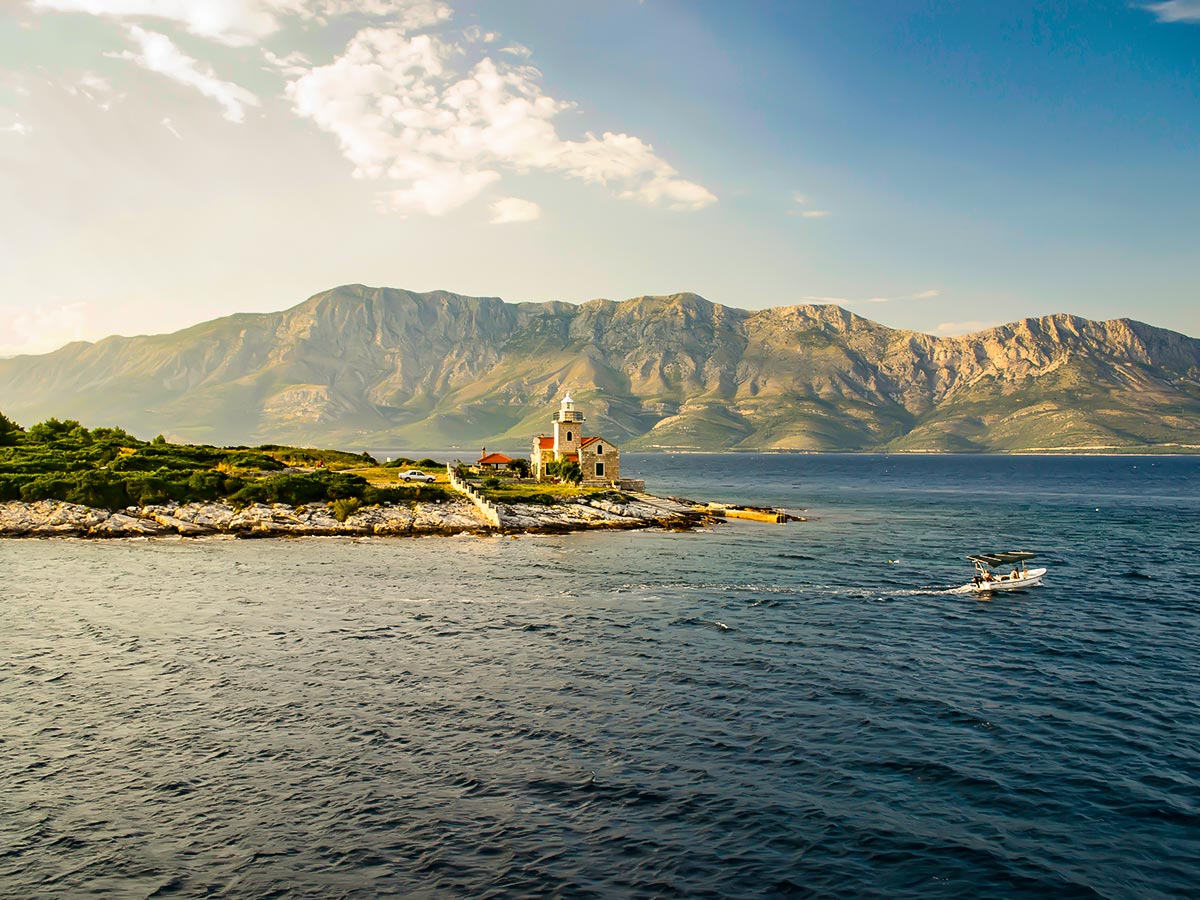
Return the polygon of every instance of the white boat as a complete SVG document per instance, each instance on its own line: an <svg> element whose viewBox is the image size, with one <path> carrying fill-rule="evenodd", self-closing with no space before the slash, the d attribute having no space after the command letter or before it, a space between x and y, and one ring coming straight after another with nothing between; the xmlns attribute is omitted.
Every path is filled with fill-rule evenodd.
<svg viewBox="0 0 1200 900"><path fill-rule="evenodd" d="M972 581L958 590L965 592L986 593L1004 590L1017 590L1040 585L1047 569L1043 567L1029 569L1025 562L1036 557L1035 553L1010 551L986 554L977 554L966 557L975 564L976 574Z"/></svg>

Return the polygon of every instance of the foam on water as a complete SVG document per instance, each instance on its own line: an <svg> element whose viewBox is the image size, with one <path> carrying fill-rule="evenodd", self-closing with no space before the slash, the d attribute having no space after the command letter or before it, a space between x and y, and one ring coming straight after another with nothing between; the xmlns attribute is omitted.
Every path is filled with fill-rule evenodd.
<svg viewBox="0 0 1200 900"><path fill-rule="evenodd" d="M1068 460L772 456L739 458L735 474L721 456L631 458L631 464L667 494L809 507L814 521L783 526L737 522L702 533L600 533L508 539L0 542L0 896L328 897L959 896L1185 897L1200 883L1200 701L1196 594L1187 587L1200 542L1200 460ZM987 598L952 594L971 574L966 552L1032 547L1050 570L1043 588Z"/></svg>

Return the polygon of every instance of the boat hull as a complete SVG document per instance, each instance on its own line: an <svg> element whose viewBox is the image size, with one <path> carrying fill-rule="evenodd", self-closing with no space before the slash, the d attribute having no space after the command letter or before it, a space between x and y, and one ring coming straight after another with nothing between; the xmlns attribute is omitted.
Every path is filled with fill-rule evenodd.
<svg viewBox="0 0 1200 900"><path fill-rule="evenodd" d="M1022 577L1015 578L1007 577L998 577L991 581L973 582L964 586L965 590L975 593L992 593L998 591L1008 591L1019 590L1039 585L1047 570L1046 568L1028 569Z"/></svg>

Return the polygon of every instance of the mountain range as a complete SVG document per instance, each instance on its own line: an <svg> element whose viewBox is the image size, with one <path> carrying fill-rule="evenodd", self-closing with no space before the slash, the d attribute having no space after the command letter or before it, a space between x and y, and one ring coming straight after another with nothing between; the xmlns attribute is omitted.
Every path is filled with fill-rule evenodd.
<svg viewBox="0 0 1200 900"><path fill-rule="evenodd" d="M612 301L530 303L350 285L322 292L283 312L226 316L175 333L71 343L52 353L0 360L0 412L26 424L52 416L188 441L230 444L277 442L335 445L351 448L527 447L531 436L547 429L560 395L570 389L589 419L588 429L630 449L974 451L1200 449L1200 340L1127 319L1095 321L1064 314L1025 319L962 337L948 338L889 328L832 305L799 305L751 311L722 306L690 293Z"/></svg>

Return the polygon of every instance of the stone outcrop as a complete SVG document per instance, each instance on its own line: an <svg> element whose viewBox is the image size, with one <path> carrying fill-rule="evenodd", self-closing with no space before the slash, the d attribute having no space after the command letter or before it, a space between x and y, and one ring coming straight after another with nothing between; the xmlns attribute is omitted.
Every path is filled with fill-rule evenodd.
<svg viewBox="0 0 1200 900"><path fill-rule="evenodd" d="M112 512L60 501L12 502L0 503L0 537L44 537L59 536L105 538L123 537L231 535L244 538L321 535L380 536L506 532L556 532L598 528L690 527L700 522L700 517L685 506L648 498L622 503L596 498L552 505L519 504L499 506L501 527L484 520L476 506L466 498L450 502L362 507L340 522L325 503L299 506L255 504L238 509L222 502L154 505Z"/></svg>

